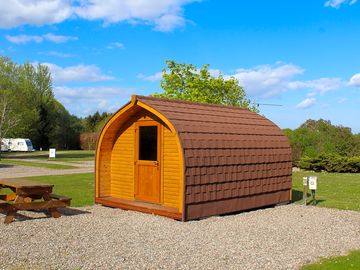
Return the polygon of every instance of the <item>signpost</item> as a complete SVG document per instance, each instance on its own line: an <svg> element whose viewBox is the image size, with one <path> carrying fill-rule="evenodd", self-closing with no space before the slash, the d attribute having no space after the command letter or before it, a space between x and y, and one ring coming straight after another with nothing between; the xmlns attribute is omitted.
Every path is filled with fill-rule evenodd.
<svg viewBox="0 0 360 270"><path fill-rule="evenodd" d="M303 177L303 188L304 186L303 193L303 198L304 204L306 207L307 203L307 199L308 183L308 177Z"/></svg>
<svg viewBox="0 0 360 270"><path fill-rule="evenodd" d="M54 158L56 158L56 149L54 148L50 148L49 151L49 159Z"/></svg>
<svg viewBox="0 0 360 270"><path fill-rule="evenodd" d="M317 177L315 176L310 176L309 179L309 189L311 190L312 196L312 204L315 205L316 205L316 199L315 195L317 187Z"/></svg>

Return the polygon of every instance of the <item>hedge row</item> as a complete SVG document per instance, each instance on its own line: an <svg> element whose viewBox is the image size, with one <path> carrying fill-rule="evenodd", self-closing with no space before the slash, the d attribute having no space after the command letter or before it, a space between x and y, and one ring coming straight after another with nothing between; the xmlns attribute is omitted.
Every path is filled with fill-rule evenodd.
<svg viewBox="0 0 360 270"><path fill-rule="evenodd" d="M356 173L360 172L360 156L356 157L346 157L335 155L328 155L324 154L318 156L314 158L306 157L301 158L299 162L299 168L307 170L312 170L317 172L322 171L343 173L347 172L352 173Z"/></svg>

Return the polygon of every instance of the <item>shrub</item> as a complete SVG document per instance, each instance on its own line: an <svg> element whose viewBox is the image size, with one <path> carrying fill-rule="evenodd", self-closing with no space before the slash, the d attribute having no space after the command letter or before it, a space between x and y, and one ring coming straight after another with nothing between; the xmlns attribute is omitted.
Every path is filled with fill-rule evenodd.
<svg viewBox="0 0 360 270"><path fill-rule="evenodd" d="M312 170L317 172L321 171L334 172L344 173L348 172L352 173L356 173L360 172L360 157L347 157L331 154L323 154L315 157L308 157L306 156L300 159L299 164L299 168L307 170Z"/></svg>
<svg viewBox="0 0 360 270"><path fill-rule="evenodd" d="M83 150L93 150L95 149L97 140L98 134L94 132L89 132L85 133L81 133L80 136L80 148Z"/></svg>

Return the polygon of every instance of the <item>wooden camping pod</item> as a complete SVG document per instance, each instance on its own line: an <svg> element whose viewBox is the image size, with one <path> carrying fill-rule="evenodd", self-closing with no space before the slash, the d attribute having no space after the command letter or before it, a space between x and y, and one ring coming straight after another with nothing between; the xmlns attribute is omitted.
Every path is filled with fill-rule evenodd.
<svg viewBox="0 0 360 270"><path fill-rule="evenodd" d="M290 202L292 169L291 150L288 140L279 127L267 119L247 109L218 105L213 105L150 97L133 96L130 102L115 113L106 124L99 135L96 152L95 179L95 202L104 205L166 216L184 221L282 203Z"/></svg>

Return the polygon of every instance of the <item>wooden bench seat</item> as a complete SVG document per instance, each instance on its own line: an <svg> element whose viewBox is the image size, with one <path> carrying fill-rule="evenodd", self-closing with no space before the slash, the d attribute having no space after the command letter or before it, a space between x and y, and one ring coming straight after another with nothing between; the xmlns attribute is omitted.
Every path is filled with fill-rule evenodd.
<svg viewBox="0 0 360 270"><path fill-rule="evenodd" d="M71 198L68 197L55 194L50 194L50 198L56 200L58 200L65 203L69 203L70 205Z"/></svg>
<svg viewBox="0 0 360 270"><path fill-rule="evenodd" d="M0 206L2 205L6 205L9 203L7 201L1 200L0 201Z"/></svg>
<svg viewBox="0 0 360 270"><path fill-rule="evenodd" d="M13 179L0 179L0 188L8 188L13 192L5 195L0 195L0 210L4 210L6 213L6 217L4 223L7 224L12 222L18 210L27 210L48 209L50 212L52 217L57 218L61 216L58 208L70 206L71 199L67 197L54 194L52 194L54 184L49 184L36 182L23 178L17 178Z"/></svg>

